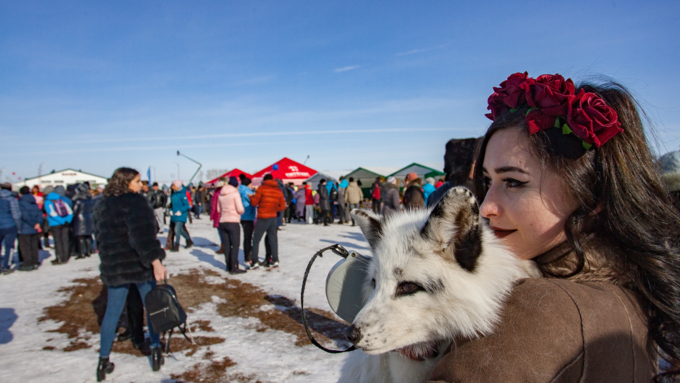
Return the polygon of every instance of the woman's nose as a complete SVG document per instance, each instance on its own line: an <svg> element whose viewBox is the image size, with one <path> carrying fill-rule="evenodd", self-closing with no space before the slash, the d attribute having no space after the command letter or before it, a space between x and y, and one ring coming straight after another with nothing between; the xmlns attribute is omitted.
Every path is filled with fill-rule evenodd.
<svg viewBox="0 0 680 383"><path fill-rule="evenodd" d="M500 215L501 209L499 204L496 200L495 195L492 188L491 190L490 188L485 197L485 198L480 207L480 211L481 215L485 218L496 217Z"/></svg>

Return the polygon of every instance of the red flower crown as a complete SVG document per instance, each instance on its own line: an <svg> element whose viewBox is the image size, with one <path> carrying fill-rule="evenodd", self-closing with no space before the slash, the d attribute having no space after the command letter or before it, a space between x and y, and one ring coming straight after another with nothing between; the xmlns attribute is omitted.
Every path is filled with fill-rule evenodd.
<svg viewBox="0 0 680 383"><path fill-rule="evenodd" d="M526 72L512 75L498 87L494 87L494 93L488 98L488 108L491 112L485 115L490 119L494 120L503 113L507 111L514 112L526 103L530 107L525 117L529 130L530 135L553 127L562 129L563 134L573 134L582 140L583 147L587 150L594 146L598 148L618 133L623 132L616 111L605 103L604 99L593 93L585 92L582 88L577 95L572 79L565 80L560 74L551 75L545 74L535 79L530 77Z"/></svg>

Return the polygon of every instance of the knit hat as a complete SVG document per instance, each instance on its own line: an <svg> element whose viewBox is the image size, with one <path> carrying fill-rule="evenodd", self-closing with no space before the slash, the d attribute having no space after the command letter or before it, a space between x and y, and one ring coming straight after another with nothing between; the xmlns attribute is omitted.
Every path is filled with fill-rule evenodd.
<svg viewBox="0 0 680 383"><path fill-rule="evenodd" d="M433 179L435 178L429 177L425 179L426 183L433 185L435 185L435 180Z"/></svg>
<svg viewBox="0 0 680 383"><path fill-rule="evenodd" d="M241 183L242 185L247 186L251 184L252 183L251 179L247 178L248 177L243 177Z"/></svg>
<svg viewBox="0 0 680 383"><path fill-rule="evenodd" d="M406 176L406 180L408 181L412 181L419 177L417 175L415 172L411 172Z"/></svg>
<svg viewBox="0 0 680 383"><path fill-rule="evenodd" d="M224 186L225 185L224 181L221 180L217 182L215 186L218 188L220 188Z"/></svg>
<svg viewBox="0 0 680 383"><path fill-rule="evenodd" d="M12 190L12 186L9 182L5 182L5 183L0 184L0 188L7 190Z"/></svg>
<svg viewBox="0 0 680 383"><path fill-rule="evenodd" d="M387 178L387 182L392 184L396 184L396 180L397 181L395 177L391 176Z"/></svg>
<svg viewBox="0 0 680 383"><path fill-rule="evenodd" d="M181 180L177 180L173 181L172 185L178 188L181 188L183 184L183 181Z"/></svg>
<svg viewBox="0 0 680 383"><path fill-rule="evenodd" d="M230 178L228 184L234 187L238 187L238 178L233 176L231 177Z"/></svg>
<svg viewBox="0 0 680 383"><path fill-rule="evenodd" d="M28 186L24 186L20 188L20 194L23 195L30 194L30 188L29 190Z"/></svg>

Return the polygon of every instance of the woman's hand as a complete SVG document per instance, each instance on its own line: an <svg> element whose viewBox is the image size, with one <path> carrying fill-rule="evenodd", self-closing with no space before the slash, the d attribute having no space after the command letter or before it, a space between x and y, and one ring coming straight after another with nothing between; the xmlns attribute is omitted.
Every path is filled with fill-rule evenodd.
<svg viewBox="0 0 680 383"><path fill-rule="evenodd" d="M157 259L152 262L155 280L159 281L167 279L168 273L166 267L161 264L160 260Z"/></svg>

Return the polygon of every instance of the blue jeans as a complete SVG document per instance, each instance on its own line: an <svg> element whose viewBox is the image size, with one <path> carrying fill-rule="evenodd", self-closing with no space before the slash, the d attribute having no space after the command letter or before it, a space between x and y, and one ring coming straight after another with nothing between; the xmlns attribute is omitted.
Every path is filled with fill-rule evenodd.
<svg viewBox="0 0 680 383"><path fill-rule="evenodd" d="M194 206L195 213L195 217L198 218L203 211L203 204L199 205L198 204Z"/></svg>
<svg viewBox="0 0 680 383"><path fill-rule="evenodd" d="M105 358L109 357L115 336L118 322L125 305L130 284L115 286L108 286L108 299L106 311L101 327L100 334L100 349L99 356ZM156 280L135 284L138 290L143 302L147 293L156 285ZM156 347L160 347L160 340L159 335L152 328L150 320L147 311L147 321L150 339L152 348Z"/></svg>
<svg viewBox="0 0 680 383"><path fill-rule="evenodd" d="M2 260L2 266L0 269L4 269L9 268L9 263L12 252L18 233L17 227L12 227L10 228L6 228L0 229L0 254L1 256L3 242L4 244L5 254Z"/></svg>
<svg viewBox="0 0 680 383"><path fill-rule="evenodd" d="M175 236L174 243L175 247L178 247L180 243L180 236L184 237L186 241L190 241L190 238L184 229L185 222L181 222L177 221L176 223L175 221Z"/></svg>

